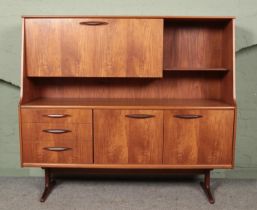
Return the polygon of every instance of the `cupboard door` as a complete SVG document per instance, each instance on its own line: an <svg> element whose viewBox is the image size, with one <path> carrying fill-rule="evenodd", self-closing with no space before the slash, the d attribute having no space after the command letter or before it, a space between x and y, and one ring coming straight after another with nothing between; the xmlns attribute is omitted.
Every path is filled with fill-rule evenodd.
<svg viewBox="0 0 257 210"><path fill-rule="evenodd" d="M233 134L234 110L173 110L171 111L164 111L164 156L163 158L164 164L181 165L199 165L214 166L223 165L232 166Z"/></svg>
<svg viewBox="0 0 257 210"><path fill-rule="evenodd" d="M141 19L81 18L32 18L26 20L25 24L26 46L26 63L28 76L61 76L112 77L162 77L163 47L163 19Z"/></svg>
<svg viewBox="0 0 257 210"><path fill-rule="evenodd" d="M162 111L138 110L94 110L94 162L100 164L162 164L163 133L163 115Z"/></svg>

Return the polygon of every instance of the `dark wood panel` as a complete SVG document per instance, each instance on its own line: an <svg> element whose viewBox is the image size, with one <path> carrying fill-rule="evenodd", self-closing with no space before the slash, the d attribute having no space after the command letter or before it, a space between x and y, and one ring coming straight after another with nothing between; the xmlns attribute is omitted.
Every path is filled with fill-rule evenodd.
<svg viewBox="0 0 257 210"><path fill-rule="evenodd" d="M94 110L94 162L97 164L101 163L110 164L162 164L163 131L163 118L162 111L142 110ZM132 114L143 114L150 115L150 118L139 119L127 117Z"/></svg>
<svg viewBox="0 0 257 210"><path fill-rule="evenodd" d="M71 76L102 77L162 77L163 27L163 19L106 19L102 18L96 19L85 18L81 19L74 19L70 18L64 19L48 19L26 19L26 52L27 70L28 76L63 76L67 77ZM102 25L92 25L80 24L90 21L100 21L106 23Z"/></svg>
<svg viewBox="0 0 257 210"><path fill-rule="evenodd" d="M226 165L232 165L233 136L234 116L234 110L175 110L173 111L164 111L164 159L163 157L164 164L185 165ZM177 115L199 115L202 117L198 118L186 119L175 117Z"/></svg>

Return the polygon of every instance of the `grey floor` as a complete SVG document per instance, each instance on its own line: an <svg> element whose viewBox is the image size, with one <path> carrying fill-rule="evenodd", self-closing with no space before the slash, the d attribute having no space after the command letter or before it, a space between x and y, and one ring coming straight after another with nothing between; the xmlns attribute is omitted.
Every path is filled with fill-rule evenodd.
<svg viewBox="0 0 257 210"><path fill-rule="evenodd" d="M182 179L162 177L153 178L145 177L139 179L135 178L117 178L113 179L107 178L66 179L57 181L57 185L48 199L45 203L40 203L39 200L43 187L43 178L14 178L0 177L0 210L36 210L41 209L62 210L66 209L77 210L83 209L90 210L121 210L125 209L132 210L144 210L159 209L157 210L184 209L196 210L205 209L222 209L231 210L238 209L242 210L253 209L257 209L257 180L236 180L216 179L212 181L212 185L216 201L215 205L210 205L207 201L203 192L199 185L199 180L193 179Z"/></svg>

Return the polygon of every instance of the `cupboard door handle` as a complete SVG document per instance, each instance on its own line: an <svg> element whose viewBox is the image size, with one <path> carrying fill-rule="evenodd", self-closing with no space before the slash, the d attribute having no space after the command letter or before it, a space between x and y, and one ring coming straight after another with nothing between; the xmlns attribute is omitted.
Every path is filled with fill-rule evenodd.
<svg viewBox="0 0 257 210"><path fill-rule="evenodd" d="M155 115L143 114L128 114L130 115L125 115L126 117L131 118L140 119L151 118L155 117Z"/></svg>
<svg viewBox="0 0 257 210"><path fill-rule="evenodd" d="M201 118L204 116L200 115L186 114L184 115L174 115L175 118L188 119L194 119Z"/></svg>
<svg viewBox="0 0 257 210"><path fill-rule="evenodd" d="M66 114L50 114L48 115L43 115L43 116L51 118L62 118L70 116Z"/></svg>
<svg viewBox="0 0 257 210"><path fill-rule="evenodd" d="M109 23L102 21L83 21L85 22L80 22L81 25L95 26L106 25Z"/></svg>
<svg viewBox="0 0 257 210"><path fill-rule="evenodd" d="M65 147L44 147L46 148L42 148L45 150L59 152L64 151L71 150L71 148Z"/></svg>
<svg viewBox="0 0 257 210"><path fill-rule="evenodd" d="M46 129L42 130L43 132L55 134L61 134L71 132L71 130L61 129Z"/></svg>

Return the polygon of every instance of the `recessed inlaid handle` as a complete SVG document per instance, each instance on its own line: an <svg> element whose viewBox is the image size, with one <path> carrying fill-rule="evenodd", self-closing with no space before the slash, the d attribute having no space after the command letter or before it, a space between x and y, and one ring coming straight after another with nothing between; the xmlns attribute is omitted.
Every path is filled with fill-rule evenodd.
<svg viewBox="0 0 257 210"><path fill-rule="evenodd" d="M131 118L140 119L151 118L155 117L155 115L143 114L129 114L124 116L127 116L125 117Z"/></svg>
<svg viewBox="0 0 257 210"><path fill-rule="evenodd" d="M54 151L59 152L64 151L71 150L71 148L65 147L46 147L42 149L45 149L43 150Z"/></svg>
<svg viewBox="0 0 257 210"><path fill-rule="evenodd" d="M82 25L93 26L107 25L109 23L102 21L84 21L79 23Z"/></svg>
<svg viewBox="0 0 257 210"><path fill-rule="evenodd" d="M204 117L201 115L187 114L182 114L180 115L174 115L175 118L188 119L194 119L200 118Z"/></svg>
<svg viewBox="0 0 257 210"><path fill-rule="evenodd" d="M61 134L71 132L71 130L61 129L46 129L42 130L43 132L55 134Z"/></svg>
<svg viewBox="0 0 257 210"><path fill-rule="evenodd" d="M48 115L43 115L44 117L55 118L64 118L70 116L66 114L50 114Z"/></svg>

